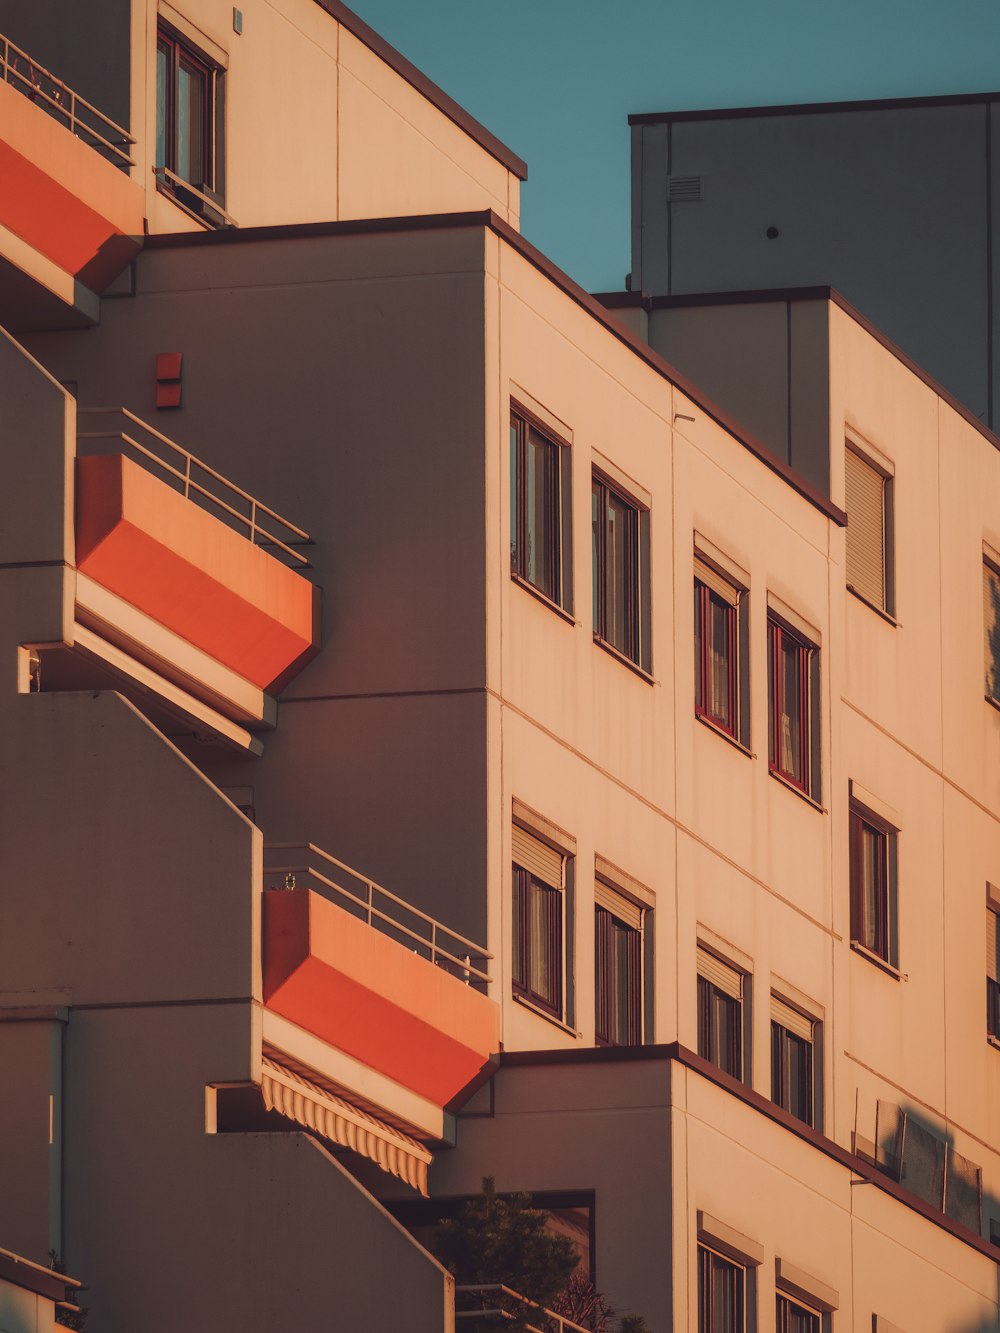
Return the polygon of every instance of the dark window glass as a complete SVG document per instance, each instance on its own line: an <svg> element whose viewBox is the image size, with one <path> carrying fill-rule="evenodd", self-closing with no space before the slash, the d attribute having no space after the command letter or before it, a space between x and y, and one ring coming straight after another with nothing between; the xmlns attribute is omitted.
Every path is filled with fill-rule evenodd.
<svg viewBox="0 0 1000 1333"><path fill-rule="evenodd" d="M995 1038L1000 1038L1000 983L992 978L987 978L987 1024L988 1034Z"/></svg>
<svg viewBox="0 0 1000 1333"><path fill-rule="evenodd" d="M598 906L595 911L596 999L596 1033L599 1044L620 1045L638 1044L641 1040L642 956L642 932L619 920L606 908Z"/></svg>
<svg viewBox="0 0 1000 1333"><path fill-rule="evenodd" d="M698 1053L726 1073L742 1079L742 1053L743 1041L741 1000L726 994L705 977L698 975L697 984L698 1014Z"/></svg>
<svg viewBox="0 0 1000 1333"><path fill-rule="evenodd" d="M887 962L893 961L891 936L889 866L890 834L887 829L878 825L858 808L852 806L850 816L851 939Z"/></svg>
<svg viewBox="0 0 1000 1333"><path fill-rule="evenodd" d="M707 717L724 730L735 737L738 729L737 605L726 602L717 592L695 579L695 628L696 712Z"/></svg>
<svg viewBox="0 0 1000 1333"><path fill-rule="evenodd" d="M562 604L560 535L561 517L561 446L547 437L518 412L512 412L510 434L511 466L511 567L513 572L558 604Z"/></svg>
<svg viewBox="0 0 1000 1333"><path fill-rule="evenodd" d="M513 987L515 992L557 1015L562 1013L562 892L543 883L525 870L515 865L513 871Z"/></svg>
<svg viewBox="0 0 1000 1333"><path fill-rule="evenodd" d="M744 1333L746 1273L742 1267L699 1244L698 1251L698 1327L699 1333Z"/></svg>
<svg viewBox="0 0 1000 1333"><path fill-rule="evenodd" d="M165 168L200 191L219 191L215 165L217 153L215 139L217 70L212 65L181 41L172 31L160 29L157 43L156 136L156 166ZM168 187L174 183L165 177L164 182Z"/></svg>
<svg viewBox="0 0 1000 1333"><path fill-rule="evenodd" d="M814 1046L812 1042L772 1020L771 1026L772 1066L772 1101L805 1123L811 1125L813 1121Z"/></svg>
<svg viewBox="0 0 1000 1333"><path fill-rule="evenodd" d="M811 769L812 750L811 737L813 723L811 666L815 648L773 619L769 621L769 676L771 719L769 742L769 759L771 769L808 794L812 794L813 779Z"/></svg>
<svg viewBox="0 0 1000 1333"><path fill-rule="evenodd" d="M636 664L640 664L640 591L639 508L603 478L595 474L592 485L592 556L594 633Z"/></svg>
<svg viewBox="0 0 1000 1333"><path fill-rule="evenodd" d="M821 1320L819 1314L801 1305L789 1297L778 1293L776 1305L776 1333L821 1333Z"/></svg>

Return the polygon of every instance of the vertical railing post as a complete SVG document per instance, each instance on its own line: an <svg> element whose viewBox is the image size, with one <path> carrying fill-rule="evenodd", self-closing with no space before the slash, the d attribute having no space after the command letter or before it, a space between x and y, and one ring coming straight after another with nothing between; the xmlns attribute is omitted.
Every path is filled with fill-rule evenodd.
<svg viewBox="0 0 1000 1333"><path fill-rule="evenodd" d="M256 545L256 534L257 528L256 521L257 503L255 498L251 498L250 523L250 540Z"/></svg>
<svg viewBox="0 0 1000 1333"><path fill-rule="evenodd" d="M191 472L192 458L190 453L185 452L185 484L184 495L186 499L190 497Z"/></svg>
<svg viewBox="0 0 1000 1333"><path fill-rule="evenodd" d="M374 885L371 880L366 880L367 890L367 923L370 927L372 925Z"/></svg>

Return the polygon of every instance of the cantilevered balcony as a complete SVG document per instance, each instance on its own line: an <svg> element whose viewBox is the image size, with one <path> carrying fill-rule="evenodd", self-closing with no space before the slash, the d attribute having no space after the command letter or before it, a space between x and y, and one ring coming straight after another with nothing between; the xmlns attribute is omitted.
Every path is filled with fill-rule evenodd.
<svg viewBox="0 0 1000 1333"><path fill-rule="evenodd" d="M266 1053L269 1033L311 1033L313 1055L324 1050L334 1082L341 1081L349 1093L363 1095L379 1114L391 1113L417 1130L430 1128L427 1117L442 1111L476 1078L499 1048L499 1010L484 992L489 982L487 951L313 845L276 844L266 847L263 916L263 965Z"/></svg>
<svg viewBox="0 0 1000 1333"><path fill-rule="evenodd" d="M4 36L0 35L0 323L16 332L42 328L78 326L97 322L99 293L125 268L140 247L145 203L140 186L130 178L132 136Z"/></svg>
<svg viewBox="0 0 1000 1333"><path fill-rule="evenodd" d="M111 683L144 707L142 696L187 721L197 735L215 736L246 749L260 749L250 732L274 725L274 695L315 653L319 640L319 595L306 576L309 535L128 411L107 410L82 411L75 481L75 602L72 641L62 645L35 645L41 689L91 687L86 669L112 674Z"/></svg>

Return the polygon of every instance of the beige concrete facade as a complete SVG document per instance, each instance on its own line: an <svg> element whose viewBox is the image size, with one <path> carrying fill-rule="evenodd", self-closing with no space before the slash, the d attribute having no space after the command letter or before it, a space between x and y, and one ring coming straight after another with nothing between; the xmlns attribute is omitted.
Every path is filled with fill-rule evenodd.
<svg viewBox="0 0 1000 1333"><path fill-rule="evenodd" d="M809 301L810 373L823 387L810 424L808 465L769 449L522 241L515 230L517 173L350 17L301 0L249 7L237 36L230 6L202 6L195 21L161 4L160 19L226 71L226 207L242 228L206 228L152 181L155 10L135 0L131 16L130 117L152 234L87 331L53 327L0 340L5 465L16 484L0 491L0 725L12 760L0 801L0 1051L14 1087L0 1102L0 1242L42 1264L51 1250L82 1280L101 1329L323 1328L453 1330L455 1282L405 1228L407 1189L376 1144L425 1160L432 1210L495 1178L498 1188L587 1199L597 1284L619 1311L643 1313L653 1333L697 1328L700 1244L742 1272L749 1328L774 1329L775 1291L789 1293L830 1329L984 1330L998 1325L995 1228L1000 1226L1000 1055L985 1023L984 900L1000 879L1000 714L984 695L983 560L1000 556L1000 456L995 439L835 300ZM127 446L95 433L91 409L120 406L180 447L182 487L199 461L300 528L324 625L318 655L237 717L232 700L247 683L149 622L141 587L124 607L98 598L77 568L76 453ZM343 907L348 875L315 848L360 871L355 913L440 969L458 986L487 971L501 1038L476 1087L447 1103L400 1074L374 974L367 1005L316 1012L344 979L321 957L286 1012L268 1008L262 890L311 888ZM558 596L512 568L511 406L558 448ZM601 1040L595 914L611 891L641 919L641 1041L616 1047ZM731 734L696 711L695 580L736 588L740 724ZM513 871L527 840L555 865L561 986L550 1004L524 983ZM635 514L634 647L622 647L594 604L593 479ZM892 484L883 531L891 594L880 609L847 588L847 447ZM802 650L807 766L798 783L771 753L776 693L767 662L774 625ZM888 942L866 952L852 908L852 809L884 838ZM774 1005L807 1026L813 1063L811 1124L773 1100ZM704 967L737 979L740 1077L704 1048ZM914 1171L918 1145L940 1145L947 1180L979 1167L973 1198L946 1205ZM264 124L270 104L248 92L273 74L320 90ZM263 1101L265 1061L314 1108L288 1115ZM167 375L157 357L180 352L181 406L159 407ZM894 1169L887 1126L904 1111L912 1152ZM303 155L323 166L306 180L283 152L292 127ZM220 519L218 501L193 489L187 503Z"/></svg>

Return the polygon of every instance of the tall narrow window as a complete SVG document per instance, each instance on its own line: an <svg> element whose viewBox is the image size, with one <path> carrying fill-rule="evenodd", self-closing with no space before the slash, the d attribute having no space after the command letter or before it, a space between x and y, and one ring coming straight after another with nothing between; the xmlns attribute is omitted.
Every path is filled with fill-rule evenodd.
<svg viewBox="0 0 1000 1333"><path fill-rule="evenodd" d="M223 222L223 216L212 207L222 201L221 148L221 72L215 64L184 41L171 29L161 24L157 36L157 69L155 165L161 187L174 194L185 207L212 222Z"/></svg>
<svg viewBox="0 0 1000 1333"><path fill-rule="evenodd" d="M777 996L772 994L771 1007L772 1101L806 1124L814 1125L815 1050L813 1021L793 1008Z"/></svg>
<svg viewBox="0 0 1000 1333"><path fill-rule="evenodd" d="M989 1037L1000 1042L1000 982L998 938L1000 934L1000 916L992 906L986 906L986 969L987 1031Z"/></svg>
<svg viewBox="0 0 1000 1333"><path fill-rule="evenodd" d="M891 563L891 479L848 444L845 452L847 529L846 534L847 586L876 607L891 614L892 608Z"/></svg>
<svg viewBox="0 0 1000 1333"><path fill-rule="evenodd" d="M768 625L769 639L768 661L770 696L770 712L769 761L771 770L811 796L818 798L819 788L818 739L818 648L771 614Z"/></svg>
<svg viewBox="0 0 1000 1333"><path fill-rule="evenodd" d="M742 670L745 652L746 622L746 593L696 554L694 568L695 625L695 712L744 744L749 743L748 716Z"/></svg>
<svg viewBox="0 0 1000 1333"><path fill-rule="evenodd" d="M565 606L569 599L564 595L562 538L563 526L562 501L565 446L541 430L522 409L512 407L510 421L511 569L514 576L529 584L558 606Z"/></svg>
<svg viewBox="0 0 1000 1333"><path fill-rule="evenodd" d="M642 1042L643 909L609 886L598 880L595 884L596 1039L599 1045L634 1045Z"/></svg>
<svg viewBox="0 0 1000 1333"><path fill-rule="evenodd" d="M697 953L698 1053L726 1073L738 1079L743 1079L744 1014L744 975L707 950L699 947Z"/></svg>
<svg viewBox="0 0 1000 1333"><path fill-rule="evenodd" d="M789 1296L779 1292L776 1298L776 1333L821 1333L821 1314L803 1305Z"/></svg>
<svg viewBox="0 0 1000 1333"><path fill-rule="evenodd" d="M646 512L601 474L594 472L592 486L592 556L594 636L643 669L649 669L649 645L645 601L648 581L648 553L643 529L648 518Z"/></svg>
<svg viewBox="0 0 1000 1333"><path fill-rule="evenodd" d="M698 1249L698 1333L745 1333L746 1272L744 1268L700 1243Z"/></svg>
<svg viewBox="0 0 1000 1333"><path fill-rule="evenodd" d="M984 560L983 572L985 662L985 696L1000 704L1000 571L989 560Z"/></svg>
<svg viewBox="0 0 1000 1333"><path fill-rule="evenodd" d="M850 814L851 939L865 950L893 966L896 962L896 940L894 866L894 841L897 832L855 802L851 802Z"/></svg>
<svg viewBox="0 0 1000 1333"><path fill-rule="evenodd" d="M515 824L512 837L513 885L513 956L512 971L514 992L557 1017L562 1017L564 1005L563 927L564 913L564 877L565 857L526 830Z"/></svg>

